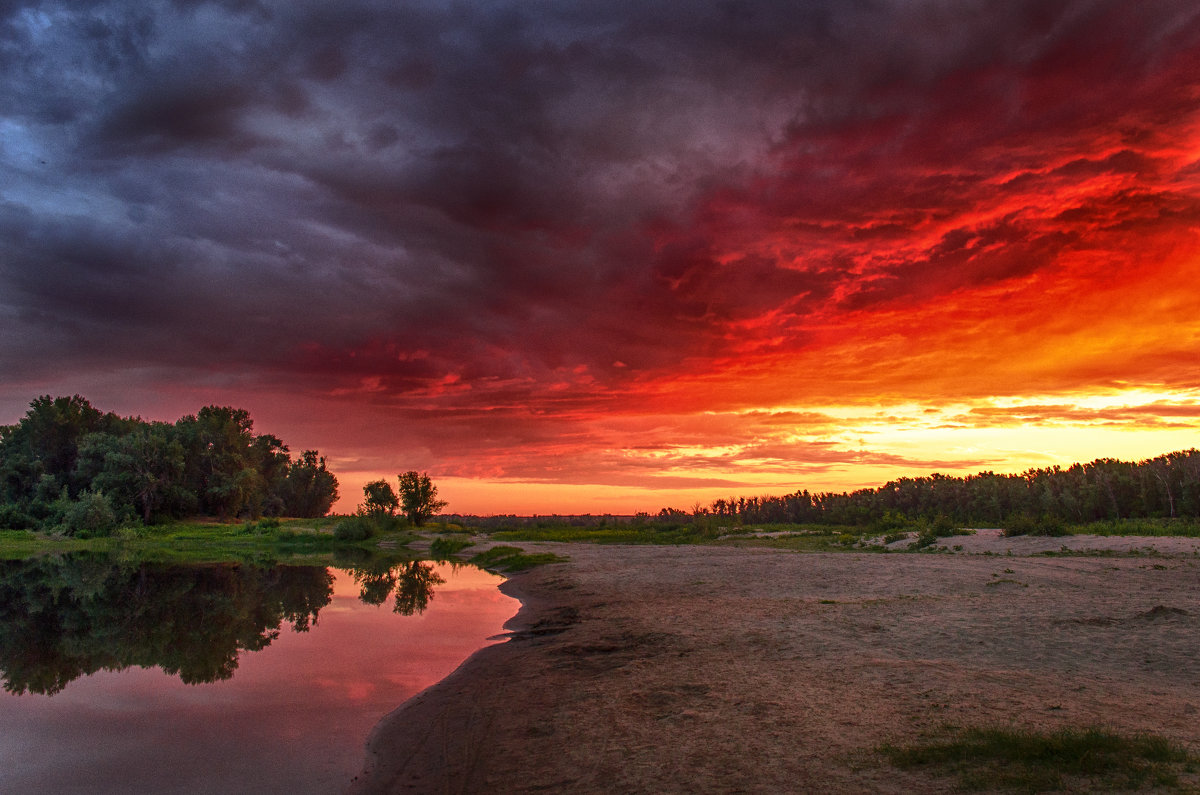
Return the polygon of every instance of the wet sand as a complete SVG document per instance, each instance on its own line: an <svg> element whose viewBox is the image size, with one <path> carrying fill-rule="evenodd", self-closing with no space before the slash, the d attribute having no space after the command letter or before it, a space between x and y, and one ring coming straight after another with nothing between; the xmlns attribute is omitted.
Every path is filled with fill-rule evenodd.
<svg viewBox="0 0 1200 795"><path fill-rule="evenodd" d="M904 743L957 726L1009 725L1050 729L1099 725L1125 732L1149 731L1171 737L1200 752L1200 560L1192 539L1137 539L1138 555L1033 558L1043 539L997 539L997 554L801 554L760 549L521 544L569 556L570 560L513 577L501 587L524 602L510 641L481 650L447 679L401 706L381 722L368 741L366 768L351 787L353 793L428 792L951 792L956 781L895 770L872 750L882 742ZM1087 548L1087 538L1073 537L1066 545Z"/></svg>

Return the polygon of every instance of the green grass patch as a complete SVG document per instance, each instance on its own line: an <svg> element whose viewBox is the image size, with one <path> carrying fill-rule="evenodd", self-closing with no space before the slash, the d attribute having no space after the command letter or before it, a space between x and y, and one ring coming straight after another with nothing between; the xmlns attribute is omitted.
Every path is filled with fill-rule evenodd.
<svg viewBox="0 0 1200 795"><path fill-rule="evenodd" d="M971 728L951 738L903 746L885 745L877 749L891 764L904 769L919 769L958 777L960 786L967 790L998 789L1028 793L1056 791L1127 791L1148 788L1175 789L1180 786L1179 773L1194 771L1194 765L1184 749L1167 739L1152 735L1123 735L1097 728L1067 729L1047 733L1029 730L1002 728Z"/></svg>
<svg viewBox="0 0 1200 795"><path fill-rule="evenodd" d="M716 536L688 526L674 527L663 527L628 525L613 525L602 527L582 527L560 526L505 529L491 533L491 538L502 541L514 541L619 544L657 544L670 545L703 543L707 540L714 540Z"/></svg>
<svg viewBox="0 0 1200 795"><path fill-rule="evenodd" d="M1068 529L1071 534L1085 534L1105 536L1189 537L1200 537L1200 520L1185 518L1146 518L1113 520L1071 525Z"/></svg>
<svg viewBox="0 0 1200 795"><path fill-rule="evenodd" d="M550 553L538 553L528 554L518 547L501 545L479 553L470 558L469 562L482 568L501 570L509 572L523 571L539 565L566 561L563 557Z"/></svg>
<svg viewBox="0 0 1200 795"><path fill-rule="evenodd" d="M866 544L866 539L878 537L876 533L868 527L840 525L771 525L759 528L760 532L780 532L778 536L734 536L713 542L720 546L758 547L805 552L889 552L881 544Z"/></svg>
<svg viewBox="0 0 1200 795"><path fill-rule="evenodd" d="M221 523L206 520L178 522L145 526L138 524L120 527L110 536L86 539L23 531L0 531L0 559L18 559L36 555L86 551L111 552L142 559L169 562L254 562L287 561L308 562L326 558L336 550L353 545L335 538L332 529L338 518L329 517L318 519L283 519L267 518L249 522ZM382 543L389 548L398 548L414 539L411 534L396 532L358 542L359 546L374 547Z"/></svg>
<svg viewBox="0 0 1200 795"><path fill-rule="evenodd" d="M694 524L679 523L619 524L591 527L565 526L545 526L498 529L489 534L496 541L513 541L645 545L708 545L786 549L798 551L881 551L880 547L862 547L859 542L873 534L868 528L843 525L758 524L743 526L720 525L711 522Z"/></svg>
<svg viewBox="0 0 1200 795"><path fill-rule="evenodd" d="M430 554L434 559L443 560L455 555L465 549L473 546L473 542L461 539L440 537L434 539L431 543L430 550Z"/></svg>

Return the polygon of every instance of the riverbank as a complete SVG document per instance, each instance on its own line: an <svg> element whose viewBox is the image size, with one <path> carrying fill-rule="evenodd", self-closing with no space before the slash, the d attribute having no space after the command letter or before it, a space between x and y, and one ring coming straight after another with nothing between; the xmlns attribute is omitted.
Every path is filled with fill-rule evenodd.
<svg viewBox="0 0 1200 795"><path fill-rule="evenodd" d="M1154 732L1200 750L1200 661L1197 657L1200 559L1195 554L1028 558L1019 539L1005 539L1014 555L888 554L809 554L717 547L643 547L546 544L526 547L570 556L570 562L541 567L508 580L503 589L523 601L511 641L479 651L450 677L390 714L369 738L367 767L350 792L604 792L953 791L956 780L892 768L873 750L883 742L902 743L940 734L948 727L1005 725L1039 729L1100 725L1123 733Z"/></svg>

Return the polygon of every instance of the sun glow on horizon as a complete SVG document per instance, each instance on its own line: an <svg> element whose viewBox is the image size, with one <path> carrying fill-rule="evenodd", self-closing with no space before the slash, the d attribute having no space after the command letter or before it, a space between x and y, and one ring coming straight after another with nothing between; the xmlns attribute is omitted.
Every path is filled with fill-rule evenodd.
<svg viewBox="0 0 1200 795"><path fill-rule="evenodd" d="M674 428L662 439L627 432L636 419L626 416L616 446L583 458L562 460L558 469L541 472L539 477L463 477L448 473L440 479L443 496L451 501L449 512L471 514L653 513L664 507L689 508L731 496L780 495L802 490L839 492L880 485L898 477L938 473L960 476L986 471L1009 473L1107 458L1137 461L1200 444L1200 389L1145 386L1127 388L1111 387L1096 393L1047 393L1020 397L1004 396L934 405L916 403L747 407L724 412L710 410L671 418ZM389 476L380 472L347 473L346 484ZM665 428L668 419L658 415L644 418L646 429ZM351 510L353 490L345 489L338 510Z"/></svg>

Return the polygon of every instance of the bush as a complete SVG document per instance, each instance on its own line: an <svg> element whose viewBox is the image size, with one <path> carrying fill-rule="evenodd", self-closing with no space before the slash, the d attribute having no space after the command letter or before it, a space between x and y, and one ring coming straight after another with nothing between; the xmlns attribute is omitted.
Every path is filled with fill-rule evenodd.
<svg viewBox="0 0 1200 795"><path fill-rule="evenodd" d="M1010 537L1029 535L1036 536L1062 536L1068 534L1060 519L1046 515L1040 519L1029 513L1011 515L1004 523L1003 536Z"/></svg>
<svg viewBox="0 0 1200 795"><path fill-rule="evenodd" d="M334 529L334 537L341 541L364 541L372 535L372 523L366 516L354 515L339 522Z"/></svg>
<svg viewBox="0 0 1200 795"><path fill-rule="evenodd" d="M908 528L912 525L912 521L900 514L892 511L886 511L883 515L872 522L871 527L872 531L879 534L891 534Z"/></svg>
<svg viewBox="0 0 1200 795"><path fill-rule="evenodd" d="M908 549L913 550L918 550L927 548L933 546L939 538L931 528L925 528L920 531L913 542L909 545Z"/></svg>
<svg viewBox="0 0 1200 795"><path fill-rule="evenodd" d="M1046 515L1040 520L1038 529L1033 532L1032 535L1045 536L1049 536L1054 537L1068 535L1069 533L1061 520L1056 517Z"/></svg>
<svg viewBox="0 0 1200 795"><path fill-rule="evenodd" d="M117 517L108 498L99 492L85 491L74 501L65 506L60 527L64 533L81 538L87 538L111 535L117 524Z"/></svg>
<svg viewBox="0 0 1200 795"><path fill-rule="evenodd" d="M27 529L34 528L36 524L35 520L13 504L4 504L0 506L0 529Z"/></svg>
<svg viewBox="0 0 1200 795"><path fill-rule="evenodd" d="M939 514L928 524L928 528L936 538L944 538L962 534L953 520L943 514Z"/></svg>

